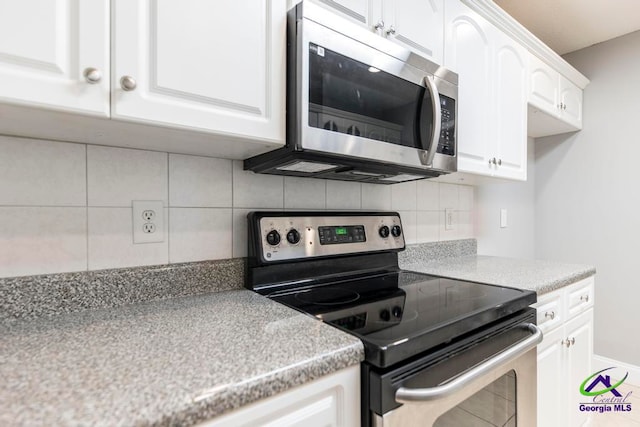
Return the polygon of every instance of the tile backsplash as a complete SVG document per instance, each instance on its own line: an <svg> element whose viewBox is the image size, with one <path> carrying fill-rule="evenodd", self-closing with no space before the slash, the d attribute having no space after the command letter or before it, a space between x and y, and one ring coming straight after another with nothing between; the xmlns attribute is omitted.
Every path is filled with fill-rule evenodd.
<svg viewBox="0 0 640 427"><path fill-rule="evenodd" d="M246 214L252 210L286 209L317 210L395 210L401 213L407 244L474 237L474 187L425 180L388 186L253 174L243 170L241 161L138 150L0 136L0 277L4 277L221 259L246 256ZM132 200L161 200L165 206L164 243L132 244ZM445 230L445 208L452 209L453 230Z"/></svg>

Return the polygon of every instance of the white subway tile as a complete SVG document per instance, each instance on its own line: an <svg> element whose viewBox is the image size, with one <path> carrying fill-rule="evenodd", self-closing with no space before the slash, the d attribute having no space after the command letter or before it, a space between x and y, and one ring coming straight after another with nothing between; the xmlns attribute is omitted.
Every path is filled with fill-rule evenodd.
<svg viewBox="0 0 640 427"><path fill-rule="evenodd" d="M439 241L440 219L440 213L436 211L417 211L417 243L435 242Z"/></svg>
<svg viewBox="0 0 640 427"><path fill-rule="evenodd" d="M450 209L459 210L459 196L458 185L445 183L439 183L439 209L444 211L446 209Z"/></svg>
<svg viewBox="0 0 640 427"><path fill-rule="evenodd" d="M87 207L0 207L0 277L6 277L77 271L87 270Z"/></svg>
<svg viewBox="0 0 640 427"><path fill-rule="evenodd" d="M87 149L88 161L88 200L89 206L130 207L133 200L161 200L166 206L168 199L168 153L88 145Z"/></svg>
<svg viewBox="0 0 640 427"><path fill-rule="evenodd" d="M348 182L344 181L326 180L326 209L349 210L357 210L361 209L361 184L357 182Z"/></svg>
<svg viewBox="0 0 640 427"><path fill-rule="evenodd" d="M417 218L416 211L415 210L411 211L397 211L400 215L401 219L402 227L406 244L413 244L417 243Z"/></svg>
<svg viewBox="0 0 640 427"><path fill-rule="evenodd" d="M232 207L232 160L173 154L169 154L169 206L174 207Z"/></svg>
<svg viewBox="0 0 640 427"><path fill-rule="evenodd" d="M447 230L445 226L445 211L441 210L439 213L439 240L442 241L454 240L459 239L460 226L459 223L459 211L451 211L452 219L452 229Z"/></svg>
<svg viewBox="0 0 640 427"><path fill-rule="evenodd" d="M285 177L284 182L284 209L319 209L324 210L326 207L326 183L324 180L309 178Z"/></svg>
<svg viewBox="0 0 640 427"><path fill-rule="evenodd" d="M232 257L232 210L224 208L171 208L169 214L170 221L169 234L169 258L171 263L187 262L220 259L227 259Z"/></svg>
<svg viewBox="0 0 640 427"><path fill-rule="evenodd" d="M440 183L428 180L421 180L416 182L417 188L417 210L422 211L436 211L440 209L439 201L440 197L439 192L439 184Z"/></svg>
<svg viewBox="0 0 640 427"><path fill-rule="evenodd" d="M409 182L401 183L391 185L391 191L392 209L398 211L415 211L417 207L417 188L416 181Z"/></svg>
<svg viewBox="0 0 640 427"><path fill-rule="evenodd" d="M472 211L474 208L474 187L465 185L458 185L459 197L459 210L464 211Z"/></svg>
<svg viewBox="0 0 640 427"><path fill-rule="evenodd" d="M392 185L371 184L363 183L362 186L362 210L382 210L386 211L391 210L391 191Z"/></svg>
<svg viewBox="0 0 640 427"><path fill-rule="evenodd" d="M461 239L467 239L475 237L475 231L473 213L470 211L459 211L458 214L459 227L458 238Z"/></svg>
<svg viewBox="0 0 640 427"><path fill-rule="evenodd" d="M0 206L86 206L86 145L66 143L0 136Z"/></svg>
<svg viewBox="0 0 640 427"><path fill-rule="evenodd" d="M265 208L280 209L284 208L284 181L282 176L263 174L256 174L250 171L244 171L242 161L233 161L233 207L240 208L254 208L261 209Z"/></svg>
<svg viewBox="0 0 640 427"><path fill-rule="evenodd" d="M233 232L233 250L232 257L246 257L248 253L247 249L248 245L248 224L247 215L252 209L234 209L232 214L233 216L232 220L233 222L232 228Z"/></svg>
<svg viewBox="0 0 640 427"><path fill-rule="evenodd" d="M90 270L164 264L168 263L168 229L167 225L168 209L165 208L164 241L157 243L149 243L133 244L133 227L132 208L108 208L90 207L88 211L88 254Z"/></svg>

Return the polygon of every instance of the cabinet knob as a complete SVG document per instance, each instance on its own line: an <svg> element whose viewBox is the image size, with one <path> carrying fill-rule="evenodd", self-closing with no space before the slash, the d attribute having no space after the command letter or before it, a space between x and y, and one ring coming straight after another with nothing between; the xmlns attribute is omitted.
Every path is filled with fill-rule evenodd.
<svg viewBox="0 0 640 427"><path fill-rule="evenodd" d="M571 337L571 338L568 337L564 340L562 340L561 344L566 346L568 348L572 345L576 344L575 343L575 337Z"/></svg>
<svg viewBox="0 0 640 427"><path fill-rule="evenodd" d="M566 104L563 104L563 110L566 110L567 106Z"/></svg>
<svg viewBox="0 0 640 427"><path fill-rule="evenodd" d="M580 300L585 302L585 303L589 301L589 295L587 294L582 296L581 295Z"/></svg>
<svg viewBox="0 0 640 427"><path fill-rule="evenodd" d="M555 312L553 311L549 312L545 312L545 316L547 319L547 317L551 319L552 321L555 317Z"/></svg>
<svg viewBox="0 0 640 427"><path fill-rule="evenodd" d="M137 82L136 81L133 77L129 76L123 76L120 80L120 84L122 89L125 91L131 91L135 90L137 86Z"/></svg>
<svg viewBox="0 0 640 427"><path fill-rule="evenodd" d="M490 158L489 162L490 166L491 164L495 165L497 164L497 160L495 157L491 159Z"/></svg>
<svg viewBox="0 0 640 427"><path fill-rule="evenodd" d="M389 29L386 32L387 37L391 35L395 35L396 33L396 31L393 25L391 25Z"/></svg>
<svg viewBox="0 0 640 427"><path fill-rule="evenodd" d="M88 67L83 71L83 75L85 79L86 82L90 84L96 84L100 82L102 78L102 73L97 69L92 67Z"/></svg>
<svg viewBox="0 0 640 427"><path fill-rule="evenodd" d="M379 20L373 27L376 32L380 33L384 28L385 24L383 20Z"/></svg>
<svg viewBox="0 0 640 427"><path fill-rule="evenodd" d="M498 159L498 165L501 165L502 164L502 160L500 159Z"/></svg>

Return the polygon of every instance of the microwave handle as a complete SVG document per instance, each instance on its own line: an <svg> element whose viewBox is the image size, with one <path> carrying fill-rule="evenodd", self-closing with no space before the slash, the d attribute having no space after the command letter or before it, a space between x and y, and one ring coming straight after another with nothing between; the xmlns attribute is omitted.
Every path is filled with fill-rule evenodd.
<svg viewBox="0 0 640 427"><path fill-rule="evenodd" d="M423 150L420 154L420 160L422 164L429 167L432 166L434 157L436 152L440 136L441 126L441 119L440 96L435 83L435 78L424 77L423 83L431 95L431 99L433 115L433 130L428 147L425 142L426 136L421 135Z"/></svg>
<svg viewBox="0 0 640 427"><path fill-rule="evenodd" d="M476 379L486 374L494 369L511 361L530 350L536 347L543 339L543 333L535 324L527 323L520 326L527 329L533 334L531 336L475 367L451 381L447 383L435 387L414 389L410 388L400 387L396 392L395 399L398 403L419 402L429 401L446 397L457 391Z"/></svg>

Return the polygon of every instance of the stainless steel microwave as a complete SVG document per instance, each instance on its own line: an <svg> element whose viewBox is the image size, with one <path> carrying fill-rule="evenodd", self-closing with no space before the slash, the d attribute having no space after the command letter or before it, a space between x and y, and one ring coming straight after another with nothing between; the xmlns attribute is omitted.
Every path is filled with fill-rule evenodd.
<svg viewBox="0 0 640 427"><path fill-rule="evenodd" d="M287 137L285 147L245 160L244 169L262 173L390 184L435 176L457 171L457 111L458 75L411 51L308 1L303 1L290 11L288 16L287 59Z"/></svg>

